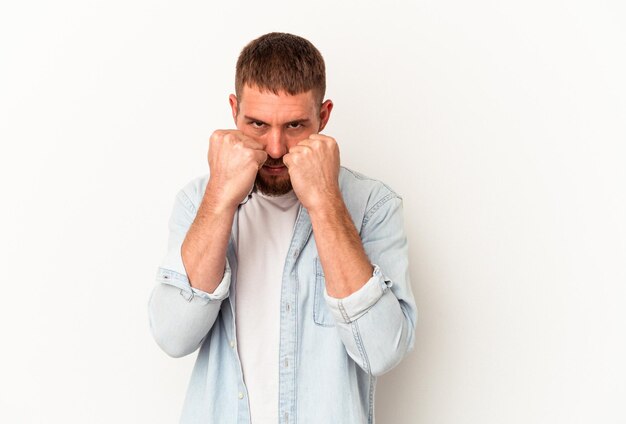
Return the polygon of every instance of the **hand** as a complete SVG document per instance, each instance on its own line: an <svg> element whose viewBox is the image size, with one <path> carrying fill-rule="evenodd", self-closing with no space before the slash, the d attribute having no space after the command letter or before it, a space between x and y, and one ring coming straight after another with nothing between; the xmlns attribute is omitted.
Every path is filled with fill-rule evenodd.
<svg viewBox="0 0 626 424"><path fill-rule="evenodd" d="M215 198L225 207L235 208L246 196L252 188L259 169L267 159L267 155L262 144L247 136L238 130L217 130L211 135L209 144L208 159L210 171L210 178L206 190L211 190Z"/></svg>
<svg viewBox="0 0 626 424"><path fill-rule="evenodd" d="M290 149L288 153L283 156L283 161L288 169L293 189L303 206L310 211L326 207L329 201L335 201L341 198L338 180L340 160L338 145L333 138L319 134L311 134L309 138L302 141Z"/></svg>

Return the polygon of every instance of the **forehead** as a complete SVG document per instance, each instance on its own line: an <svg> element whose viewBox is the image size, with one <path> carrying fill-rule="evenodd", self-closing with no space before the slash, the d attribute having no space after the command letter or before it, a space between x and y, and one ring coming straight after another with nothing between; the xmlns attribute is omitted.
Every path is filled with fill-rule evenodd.
<svg viewBox="0 0 626 424"><path fill-rule="evenodd" d="M316 109L314 96L312 90L294 95L283 92L275 94L270 91L262 91L254 87L245 85L243 89L239 101L239 112L244 115L253 117L268 122L278 121L283 122L299 119L312 118L315 114Z"/></svg>

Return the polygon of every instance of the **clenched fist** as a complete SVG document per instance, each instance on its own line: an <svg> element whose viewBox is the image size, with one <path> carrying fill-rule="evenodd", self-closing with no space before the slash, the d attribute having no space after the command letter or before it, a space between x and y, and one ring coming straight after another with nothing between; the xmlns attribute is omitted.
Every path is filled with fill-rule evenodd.
<svg viewBox="0 0 626 424"><path fill-rule="evenodd" d="M259 169L267 159L267 155L262 144L249 137L245 136L240 130L217 130L211 135L209 144L208 159L210 174L208 188L219 202L225 207L234 208L242 201L252 188Z"/></svg>
<svg viewBox="0 0 626 424"><path fill-rule="evenodd" d="M338 180L340 160L338 146L334 138L319 134L312 134L306 139L301 141L284 155L283 160L288 169L293 189L303 206L309 210L324 208L330 202L341 198Z"/></svg>

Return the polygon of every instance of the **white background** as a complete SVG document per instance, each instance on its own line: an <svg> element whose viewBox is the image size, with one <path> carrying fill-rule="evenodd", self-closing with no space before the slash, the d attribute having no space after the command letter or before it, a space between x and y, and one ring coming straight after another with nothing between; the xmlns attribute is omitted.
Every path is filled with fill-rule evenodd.
<svg viewBox="0 0 626 424"><path fill-rule="evenodd" d="M376 404L377 422L385 424L626 423L626 153L626 14L622 1L506 0L392 2L386 6L361 1L259 2L62 0L5 2L0 7L0 268L3 289L0 298L0 423L176 423L195 356L170 359L154 344L148 330L147 302L159 261L165 252L168 220L175 194L187 181L206 172L207 139L214 129L233 127L226 98L234 89L234 65L240 49L253 38L270 31L294 32L311 40L327 58L328 95L336 104L326 132L339 141L343 164L388 183L403 196L412 264L413 287L419 310L416 347L401 365L379 380Z"/></svg>

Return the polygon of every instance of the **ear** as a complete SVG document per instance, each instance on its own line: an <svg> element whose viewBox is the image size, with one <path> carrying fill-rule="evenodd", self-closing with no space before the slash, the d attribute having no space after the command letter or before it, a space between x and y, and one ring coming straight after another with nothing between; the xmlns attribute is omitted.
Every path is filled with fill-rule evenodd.
<svg viewBox="0 0 626 424"><path fill-rule="evenodd" d="M238 100L235 94L230 94L229 97L229 103L231 107L232 114L235 124L237 123L238 107Z"/></svg>
<svg viewBox="0 0 626 424"><path fill-rule="evenodd" d="M330 117L331 112L333 108L333 102L329 99L324 102L323 103L320 108L320 127L318 131L319 133L323 130L327 123Z"/></svg>

